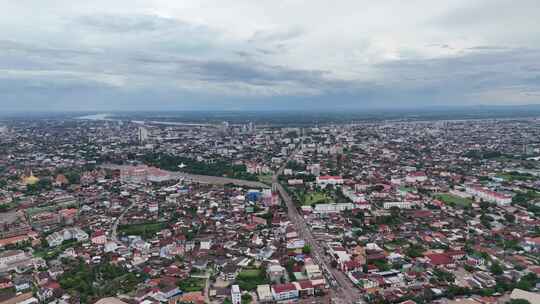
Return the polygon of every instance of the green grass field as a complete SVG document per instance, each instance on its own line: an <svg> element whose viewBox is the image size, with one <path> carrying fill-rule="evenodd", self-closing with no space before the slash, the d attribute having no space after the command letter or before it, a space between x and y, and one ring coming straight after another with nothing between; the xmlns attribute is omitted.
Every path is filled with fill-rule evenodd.
<svg viewBox="0 0 540 304"><path fill-rule="evenodd" d="M257 177L259 181L265 184L270 185L272 184L272 174L261 174L257 176Z"/></svg>
<svg viewBox="0 0 540 304"><path fill-rule="evenodd" d="M254 278L260 276L262 272L260 269L245 269L247 270L244 270L238 275L245 278Z"/></svg>
<svg viewBox="0 0 540 304"><path fill-rule="evenodd" d="M436 198L446 203L451 205L455 205L463 207L469 207L472 205L473 201L470 199L466 198L462 198L454 195L448 194L439 194L435 196L437 197Z"/></svg>
<svg viewBox="0 0 540 304"><path fill-rule="evenodd" d="M314 192L312 193L308 193L304 195L303 204L304 205L314 205L320 203L329 203L331 202L331 198L327 195L324 193L318 192Z"/></svg>
<svg viewBox="0 0 540 304"><path fill-rule="evenodd" d="M54 259L55 258L68 248L73 247L75 247L81 244L81 243L74 240L70 240L68 241L64 241L61 245L54 247L44 247L34 251L34 256L40 257L45 259L46 260Z"/></svg>
<svg viewBox="0 0 540 304"><path fill-rule="evenodd" d="M497 177L505 179L507 181L529 181L535 179L535 177L529 174L523 174L516 172L506 172L504 173L498 174Z"/></svg>
<svg viewBox="0 0 540 304"><path fill-rule="evenodd" d="M268 284L265 272L261 269L257 269L253 268L251 269L245 269L239 273L236 279L236 283L239 284L241 289L246 290L255 290L258 285Z"/></svg>
<svg viewBox="0 0 540 304"><path fill-rule="evenodd" d="M164 223L147 223L145 224L139 224L121 225L117 228L120 235L138 235L145 239L152 238L155 234L168 226Z"/></svg>
<svg viewBox="0 0 540 304"><path fill-rule="evenodd" d="M188 278L183 280L178 283L179 288L184 292L193 292L200 291L204 290L206 282L206 280L201 278Z"/></svg>

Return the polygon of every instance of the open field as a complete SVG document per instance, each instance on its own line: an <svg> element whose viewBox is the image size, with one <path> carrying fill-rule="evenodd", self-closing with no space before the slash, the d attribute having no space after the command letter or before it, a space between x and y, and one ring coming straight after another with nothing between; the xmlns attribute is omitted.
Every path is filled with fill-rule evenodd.
<svg viewBox="0 0 540 304"><path fill-rule="evenodd" d="M178 285L180 289L184 292L191 292L202 291L204 288L206 283L206 279L190 277L184 280L180 281Z"/></svg>
<svg viewBox="0 0 540 304"><path fill-rule="evenodd" d="M328 203L332 200L331 199L327 194L320 192L315 192L311 193L308 193L303 196L303 205L314 205L320 203Z"/></svg>
<svg viewBox="0 0 540 304"><path fill-rule="evenodd" d="M516 181L529 181L535 179L535 177L533 175L529 174L514 172L503 172L505 173L498 174L497 177L502 178L507 181L509 182Z"/></svg>
<svg viewBox="0 0 540 304"><path fill-rule="evenodd" d="M261 174L257 176L258 180L263 183L267 185L271 185L272 183L272 174Z"/></svg>
<svg viewBox="0 0 540 304"><path fill-rule="evenodd" d="M257 285L267 284L268 282L265 272L261 269L254 268L250 269L245 269L239 273L236 279L236 283L239 284L242 290L255 290L257 287Z"/></svg>
<svg viewBox="0 0 540 304"><path fill-rule="evenodd" d="M145 239L154 236L158 232L166 227L166 223L149 223L145 224L136 224L124 225L120 225L118 229L120 235L138 235Z"/></svg>
<svg viewBox="0 0 540 304"><path fill-rule="evenodd" d="M435 196L437 197L436 198L448 204L455 205L463 207L470 207L473 203L472 199L466 198L462 198L454 195L448 194L439 194Z"/></svg>

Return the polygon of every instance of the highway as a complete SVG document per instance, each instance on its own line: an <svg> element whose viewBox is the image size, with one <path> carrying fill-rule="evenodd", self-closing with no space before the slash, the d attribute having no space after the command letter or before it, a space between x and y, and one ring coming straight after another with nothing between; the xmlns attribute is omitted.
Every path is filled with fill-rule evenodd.
<svg viewBox="0 0 540 304"><path fill-rule="evenodd" d="M333 288L331 296L338 298L348 303L356 303L361 297L360 292L352 283L344 273L331 267L331 260L324 253L324 249L320 242L316 241L309 227L295 205L291 197L279 182L278 177L283 171L286 165L287 160L284 165L273 175L273 188L276 189L287 206L289 219L295 226L300 237L310 246L312 250L311 254L314 260L319 266L325 275L326 278ZM298 152L296 150L291 156Z"/></svg>

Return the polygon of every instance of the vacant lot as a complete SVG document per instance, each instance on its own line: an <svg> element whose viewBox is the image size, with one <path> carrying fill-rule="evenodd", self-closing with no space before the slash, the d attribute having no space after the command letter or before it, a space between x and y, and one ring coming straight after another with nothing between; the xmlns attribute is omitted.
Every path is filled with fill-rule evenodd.
<svg viewBox="0 0 540 304"><path fill-rule="evenodd" d="M236 279L236 283L239 285L242 290L249 290L249 291L257 289L257 285L262 285L268 283L264 269L253 268L251 269L246 269L239 273Z"/></svg>
<svg viewBox="0 0 540 304"><path fill-rule="evenodd" d="M454 205L462 207L470 207L473 202L471 199L467 198L462 198L454 195L448 194L440 194L435 196L437 197L436 198L442 201L447 204Z"/></svg>
<svg viewBox="0 0 540 304"><path fill-rule="evenodd" d="M536 178L532 175L524 173L512 172L505 172L500 174L497 176L506 180L510 182L515 181L529 181L534 179Z"/></svg>
<svg viewBox="0 0 540 304"><path fill-rule="evenodd" d="M258 180L263 183L267 185L272 185L272 174L261 174L257 176Z"/></svg>
<svg viewBox="0 0 540 304"><path fill-rule="evenodd" d="M167 227L166 223L145 223L147 224L142 224L120 225L119 228L119 233L122 235L136 235L140 236L145 239L151 238L158 232Z"/></svg>
<svg viewBox="0 0 540 304"><path fill-rule="evenodd" d="M180 289L184 292L193 292L200 291L204 290L206 282L206 279L199 278L195 278L191 277L184 280L180 281L178 285Z"/></svg>
<svg viewBox="0 0 540 304"><path fill-rule="evenodd" d="M331 202L331 198L326 194L321 192L314 192L312 193L306 193L303 197L303 205L313 205L321 203L329 203Z"/></svg>

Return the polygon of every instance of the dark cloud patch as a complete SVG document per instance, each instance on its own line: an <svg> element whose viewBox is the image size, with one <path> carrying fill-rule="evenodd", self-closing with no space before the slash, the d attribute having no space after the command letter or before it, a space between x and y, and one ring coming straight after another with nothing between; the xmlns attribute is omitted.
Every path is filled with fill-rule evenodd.
<svg viewBox="0 0 540 304"><path fill-rule="evenodd" d="M39 73L28 76L24 73L12 79L8 77L0 78L0 87L4 92L13 91L45 92L48 86L51 95L74 95L86 93L92 88L112 90L133 91L130 85L115 87L115 76L120 75L126 79L144 83L143 87L157 95L168 91L175 92L175 81L184 82L197 81L203 83L209 88L216 86L231 86L231 90L238 89L238 85L246 85L268 89L285 87L274 98L319 102L324 98L333 98L339 107L352 107L356 104L383 106L399 105L465 103L464 96L498 88L519 87L523 94L534 97L540 89L540 70L533 62L540 62L540 50L528 49L510 49L505 51L484 49L457 56L444 58L395 60L375 65L375 69L385 76L384 81L365 81L333 79L330 71L320 70L303 70L262 63L250 58L242 61L224 60L206 60L167 55L149 54L135 54L122 58L119 63L112 59L106 63L98 63L91 67L82 64L73 68L81 73ZM301 90L310 90L316 92L318 97L302 97ZM211 89L204 95L210 98L217 98ZM105 65L111 74L101 74ZM257 96L254 100L268 100L263 96ZM237 93L241 96L243 92L232 92L232 97ZM130 96L127 92L122 96Z"/></svg>
<svg viewBox="0 0 540 304"><path fill-rule="evenodd" d="M131 59L135 62L146 64L147 72L160 71L165 73L170 76L183 75L189 78L211 82L218 82L223 83L234 82L254 84L261 84L272 85L273 83L290 82L294 82L305 85L324 85L327 81L328 71L316 70L305 70L293 69L281 66L269 65L260 62L248 60L242 61L212 60L204 60L181 58L163 58L138 56ZM170 67L166 70L160 69L160 67Z"/></svg>
<svg viewBox="0 0 540 304"><path fill-rule="evenodd" d="M471 102L471 96L479 96L483 94L496 95L499 91L513 92L519 96L518 92L540 92L540 84L537 80L540 76L540 71L533 69L523 69L536 62L540 62L540 50L519 48L513 49L488 48L480 49L458 56L442 58L402 60L383 63L376 66L383 74L388 75L386 85L401 96L416 96L418 100L426 99L439 100L446 103L455 104ZM498 102L510 102L511 96L500 96Z"/></svg>
<svg viewBox="0 0 540 304"><path fill-rule="evenodd" d="M191 71L207 80L214 81L229 81L252 82L262 81L266 82L285 81L300 81L306 83L316 83L321 82L322 77L329 72L316 70L296 70L287 68L280 66L275 66L267 65L256 62L241 62L219 61L192 61L184 63L183 67L187 67Z"/></svg>
<svg viewBox="0 0 540 304"><path fill-rule="evenodd" d="M306 32L302 29L298 27L294 27L284 30L272 30L256 31L248 41L248 42L253 43L258 43L262 42L267 43L280 43L294 39L303 36Z"/></svg>

